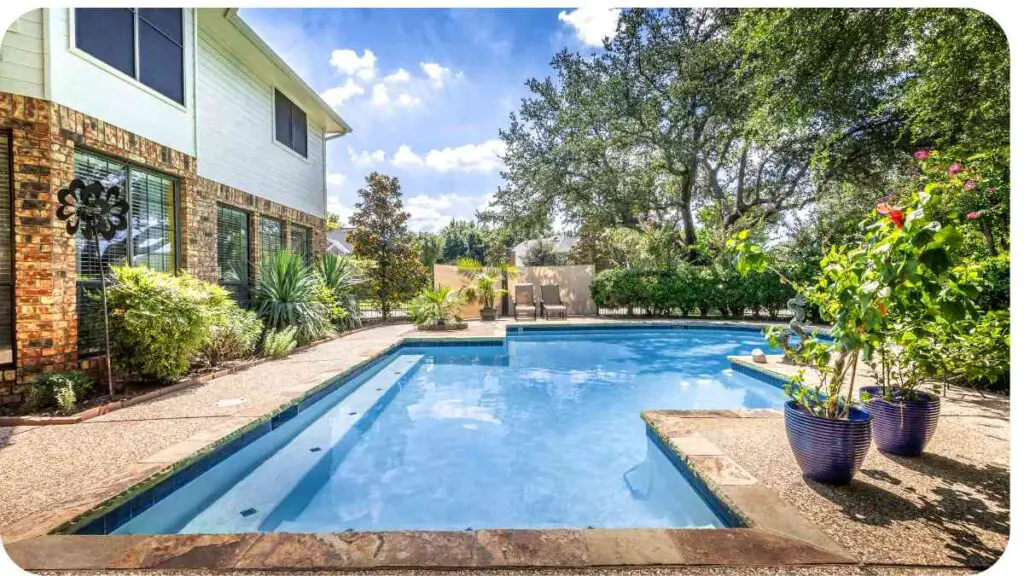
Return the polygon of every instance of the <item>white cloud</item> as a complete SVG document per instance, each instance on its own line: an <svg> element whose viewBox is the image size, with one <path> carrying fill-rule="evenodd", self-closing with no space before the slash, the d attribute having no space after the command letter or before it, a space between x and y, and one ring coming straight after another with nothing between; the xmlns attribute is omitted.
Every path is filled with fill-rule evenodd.
<svg viewBox="0 0 1024 576"><path fill-rule="evenodd" d="M404 209L410 214L409 226L411 230L434 232L438 231L454 219L471 219L482 205L478 197L454 193L431 195L422 194L405 198Z"/></svg>
<svg viewBox="0 0 1024 576"><path fill-rule="evenodd" d="M337 107L343 104L345 101L354 96L363 94L365 91L362 87L357 85L350 77L344 85L331 88L320 94L321 98L331 107Z"/></svg>
<svg viewBox="0 0 1024 576"><path fill-rule="evenodd" d="M424 159L425 165L440 172L457 171L473 171L486 172L498 169L502 163L500 156L505 152L504 141L497 139L492 139L479 144L468 144L453 148L434 149L428 152Z"/></svg>
<svg viewBox="0 0 1024 576"><path fill-rule="evenodd" d="M451 69L434 62L421 62L419 66L431 81L434 86L439 88L443 86L446 78L451 75ZM461 72L456 76L461 77Z"/></svg>
<svg viewBox="0 0 1024 576"><path fill-rule="evenodd" d="M350 76L354 75L364 80L370 80L376 75L376 57L372 51L364 49L362 56L359 56L356 51L348 49L340 49L332 51L330 61L331 65L340 72Z"/></svg>
<svg viewBox="0 0 1024 576"><path fill-rule="evenodd" d="M361 166L368 166L383 162L386 156L385 152L382 150L377 150L372 152L368 151L362 151L356 152L353 148L349 147L348 150L350 160L354 165Z"/></svg>
<svg viewBox="0 0 1024 576"><path fill-rule="evenodd" d="M423 166L423 159L412 151L408 145L402 144L397 150L393 156L391 162L395 167L404 167Z"/></svg>
<svg viewBox="0 0 1024 576"><path fill-rule="evenodd" d="M417 106L422 103L422 100L418 97L413 96L407 93L403 93L398 96L397 100L400 105L406 107L412 107Z"/></svg>
<svg viewBox="0 0 1024 576"><path fill-rule="evenodd" d="M568 12L564 11L559 13L558 20L574 28L578 39L585 44L591 46L601 46L604 38L615 35L619 15L622 10L611 8L587 7L574 10Z"/></svg>
<svg viewBox="0 0 1024 576"><path fill-rule="evenodd" d="M372 104L375 106L386 106L390 101L390 99L387 88L384 84L376 84L372 90Z"/></svg>
<svg viewBox="0 0 1024 576"><path fill-rule="evenodd" d="M394 83L406 82L410 80L411 76L404 68L399 68L398 70L391 74L383 78L384 81Z"/></svg>
<svg viewBox="0 0 1024 576"><path fill-rule="evenodd" d="M342 226L349 226L349 219L354 212L353 208L351 206L343 204L338 196L332 195L327 197L326 211L339 215Z"/></svg>
<svg viewBox="0 0 1024 576"><path fill-rule="evenodd" d="M326 176L326 181L328 185L333 186L340 186L344 183L346 179L344 175L340 173L336 173L328 172Z"/></svg>

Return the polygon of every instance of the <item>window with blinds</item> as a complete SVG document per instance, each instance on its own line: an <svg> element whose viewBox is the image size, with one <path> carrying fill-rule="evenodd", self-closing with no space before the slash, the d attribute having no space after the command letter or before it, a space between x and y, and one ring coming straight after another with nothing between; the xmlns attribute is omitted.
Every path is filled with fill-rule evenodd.
<svg viewBox="0 0 1024 576"><path fill-rule="evenodd" d="M307 157L307 145L308 141L306 113L279 91L275 89L274 111L275 115L275 137L277 141L285 145L303 157Z"/></svg>
<svg viewBox="0 0 1024 576"><path fill-rule="evenodd" d="M0 133L0 365L12 363L14 359L13 352L14 330L14 305L13 300L14 290L12 226L12 203L13 193L10 169L10 142L8 134Z"/></svg>
<svg viewBox="0 0 1024 576"><path fill-rule="evenodd" d="M310 229L296 224L292 224L290 230L290 237L291 249L302 256L303 260L307 265L311 262L311 257Z"/></svg>
<svg viewBox="0 0 1024 576"><path fill-rule="evenodd" d="M219 283L230 292L235 301L244 306L248 306L250 277L249 266L249 216L247 212L219 204L217 218L217 251L219 271Z"/></svg>
<svg viewBox="0 0 1024 576"><path fill-rule="evenodd" d="M260 216L260 251L261 261L285 247L284 228L281 221L270 217Z"/></svg>
<svg viewBox="0 0 1024 576"><path fill-rule="evenodd" d="M122 162L82 150L75 150L75 176L87 184L97 180L107 188L116 185L127 189L130 208L129 226L109 241L100 238L98 248L95 242L86 240L81 234L76 238L77 258L77 304L79 323L79 353L99 352L102 342L102 321L96 296L100 283L100 274L108 272L109 266L127 263L142 265L164 272L174 272L176 268L177 243L175 209L176 180L166 176L140 169Z"/></svg>

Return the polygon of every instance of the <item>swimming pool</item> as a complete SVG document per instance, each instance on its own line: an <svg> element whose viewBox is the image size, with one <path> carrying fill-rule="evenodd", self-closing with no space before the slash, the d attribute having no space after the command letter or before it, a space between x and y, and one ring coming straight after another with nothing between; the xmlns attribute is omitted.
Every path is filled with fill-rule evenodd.
<svg viewBox="0 0 1024 576"><path fill-rule="evenodd" d="M358 376L207 469L175 486L171 493L144 501L146 506L104 531L119 534L284 532L335 532L349 530L454 530L492 528L620 528L723 527L731 520L646 432L638 413L647 409L781 408L785 397L778 387L730 369L727 356L766 346L757 330L691 329L548 330L512 333L506 339L447 346L406 344Z"/></svg>

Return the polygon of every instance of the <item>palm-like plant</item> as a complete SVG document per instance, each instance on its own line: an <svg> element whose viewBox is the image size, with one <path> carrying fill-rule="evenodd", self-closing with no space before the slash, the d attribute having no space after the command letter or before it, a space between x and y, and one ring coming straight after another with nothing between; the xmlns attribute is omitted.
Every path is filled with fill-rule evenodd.
<svg viewBox="0 0 1024 576"><path fill-rule="evenodd" d="M295 326L298 331L299 342L310 342L324 337L331 332L328 309L316 298L320 280L303 261L302 255L286 250L279 250L261 261L259 283L255 293L256 311L266 322L268 329L281 330Z"/></svg>
<svg viewBox="0 0 1024 576"><path fill-rule="evenodd" d="M442 286L436 289L425 289L410 302L410 317L417 326L444 325L456 318L458 311L465 302L465 298L457 292L446 286Z"/></svg>
<svg viewBox="0 0 1024 576"><path fill-rule="evenodd" d="M481 306L481 313L485 320L493 320L495 315L494 308L496 300L508 292L504 289L496 288L498 278L503 276L510 280L514 280L519 274L518 269L514 266L503 264L496 266L485 266L471 258L460 258L455 264L462 275L471 279L471 283L463 288L460 292L468 302L479 302Z"/></svg>
<svg viewBox="0 0 1024 576"><path fill-rule="evenodd" d="M333 253L326 253L314 263L313 268L315 274L323 284L333 295L336 302L346 313L346 317L342 324L339 328L346 329L355 328L361 326L361 315L355 292L355 288L364 282L361 270L353 260Z"/></svg>

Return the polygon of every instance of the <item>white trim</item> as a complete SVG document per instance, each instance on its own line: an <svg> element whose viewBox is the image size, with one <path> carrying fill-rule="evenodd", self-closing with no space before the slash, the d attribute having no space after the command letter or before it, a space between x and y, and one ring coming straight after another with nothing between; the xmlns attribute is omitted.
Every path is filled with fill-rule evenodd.
<svg viewBox="0 0 1024 576"><path fill-rule="evenodd" d="M41 13L43 21L43 64L44 84L43 89L44 99L48 101L52 101L52 86L53 78L52 74L53 70L52 53L50 46L51 27L50 20L49 8L42 8Z"/></svg>
<svg viewBox="0 0 1024 576"><path fill-rule="evenodd" d="M188 91L191 86L186 72L184 34L185 16L183 7L182 12L183 39L182 46L182 64L183 96L186 104L181 104L141 82L138 78L139 72L138 10L132 9L136 20L133 32L135 77L130 77L122 71L115 68L86 52L76 47L74 8L67 8L69 53L91 64L113 76L157 98L163 102L183 112L189 112L189 102Z"/></svg>
<svg viewBox="0 0 1024 576"><path fill-rule="evenodd" d="M309 132L310 126L309 115L307 111L296 103L294 99L285 91L271 83L270 90L271 107L270 105L271 138L274 144L307 164L311 163L309 151ZM306 119L306 155L304 156L278 140L276 132L276 98L275 91L282 93L289 101L292 105L301 109ZM326 166L326 155L323 162Z"/></svg>

